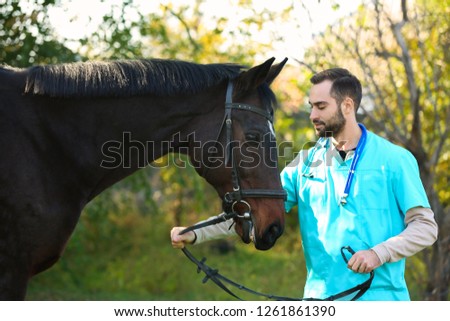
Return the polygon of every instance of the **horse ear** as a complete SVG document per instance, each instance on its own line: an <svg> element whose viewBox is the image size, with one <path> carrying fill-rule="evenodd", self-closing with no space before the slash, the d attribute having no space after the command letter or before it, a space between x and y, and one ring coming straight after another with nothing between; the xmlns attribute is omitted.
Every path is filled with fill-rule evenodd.
<svg viewBox="0 0 450 321"><path fill-rule="evenodd" d="M256 88L264 82L265 82L270 72L271 67L275 59L276 58L271 58L267 60L267 61L260 65L253 67L246 71L243 71L238 77L236 81L236 89L243 92L251 90Z"/></svg>
<svg viewBox="0 0 450 321"><path fill-rule="evenodd" d="M288 59L289 58L285 58L282 62L271 67L269 71L268 75L266 79L266 83L270 85L279 74L283 68L286 63Z"/></svg>

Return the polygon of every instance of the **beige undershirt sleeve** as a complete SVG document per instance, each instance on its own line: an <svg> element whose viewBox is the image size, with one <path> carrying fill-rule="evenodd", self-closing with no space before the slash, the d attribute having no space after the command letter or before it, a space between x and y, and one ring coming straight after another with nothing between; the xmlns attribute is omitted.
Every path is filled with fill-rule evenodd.
<svg viewBox="0 0 450 321"><path fill-rule="evenodd" d="M378 256L383 264L387 262L395 262L406 257L412 256L426 247L431 245L437 240L438 228L435 220L433 211L429 208L416 207L407 211L405 218L406 227L404 231L397 235L371 248ZM208 241L222 238L233 235L237 235L233 224L233 220L231 219L226 221L199 229L195 231L197 238L194 244L199 244ZM217 216L206 219L209 220L216 218Z"/></svg>
<svg viewBox="0 0 450 321"><path fill-rule="evenodd" d="M387 262L396 262L403 258L411 256L428 246L432 245L437 239L438 230L433 211L429 208L417 207L408 210L404 219L406 226L405 230L399 234L373 247L372 249L378 256L383 264Z"/></svg>
<svg viewBox="0 0 450 321"><path fill-rule="evenodd" d="M217 224L207 226L194 231L197 236L197 238L194 244L199 244L211 240L223 238L232 235L237 235L235 229L233 219L229 219L231 220L224 221ZM198 222L200 223L217 218L217 216L213 216L204 221Z"/></svg>

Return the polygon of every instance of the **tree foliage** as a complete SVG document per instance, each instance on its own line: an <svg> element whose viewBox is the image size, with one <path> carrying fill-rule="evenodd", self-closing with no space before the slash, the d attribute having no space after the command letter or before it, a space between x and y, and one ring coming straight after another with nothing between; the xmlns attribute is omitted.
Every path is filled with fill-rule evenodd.
<svg viewBox="0 0 450 321"><path fill-rule="evenodd" d="M0 62L5 63L17 67L25 67L32 64L43 63L52 63L70 61L77 59L78 55L70 50L65 45L54 38L49 20L47 14L47 7L54 4L56 0L45 0L35 1L27 0L23 1L9 0L5 0L0 7L0 49Z"/></svg>

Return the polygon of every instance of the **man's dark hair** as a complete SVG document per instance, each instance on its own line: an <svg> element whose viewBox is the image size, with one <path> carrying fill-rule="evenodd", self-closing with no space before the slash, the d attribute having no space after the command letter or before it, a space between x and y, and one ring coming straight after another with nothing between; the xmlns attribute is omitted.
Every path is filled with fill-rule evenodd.
<svg viewBox="0 0 450 321"><path fill-rule="evenodd" d="M330 94L336 101L339 106L343 101L346 97L350 97L354 101L355 107L355 113L356 113L360 105L362 97L362 87L360 81L352 74L346 69L342 68L332 68L320 72L315 74L310 80L311 83L315 85L320 83L326 80L329 80L333 82L332 86L330 90Z"/></svg>

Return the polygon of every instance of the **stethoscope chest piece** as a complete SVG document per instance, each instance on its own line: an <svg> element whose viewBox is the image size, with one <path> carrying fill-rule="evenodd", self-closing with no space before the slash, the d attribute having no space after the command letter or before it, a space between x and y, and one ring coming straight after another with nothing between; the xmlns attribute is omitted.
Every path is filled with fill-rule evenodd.
<svg viewBox="0 0 450 321"><path fill-rule="evenodd" d="M346 199L348 195L346 194L345 194L341 196L340 199L339 205L345 206L347 203L347 199Z"/></svg>

